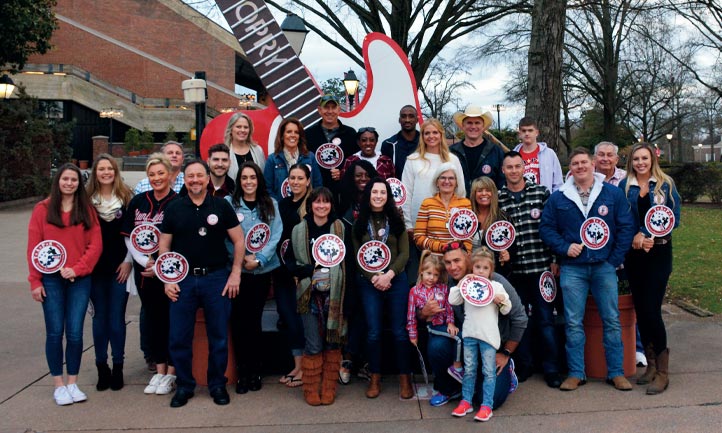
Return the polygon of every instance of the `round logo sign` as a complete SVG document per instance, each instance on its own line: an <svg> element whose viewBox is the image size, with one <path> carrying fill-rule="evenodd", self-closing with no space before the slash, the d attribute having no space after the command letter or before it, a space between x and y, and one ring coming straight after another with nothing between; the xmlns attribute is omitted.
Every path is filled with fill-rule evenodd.
<svg viewBox="0 0 722 433"><path fill-rule="evenodd" d="M398 207L403 206L407 200L407 189L399 179L395 178L387 178L387 182L389 185L395 202Z"/></svg>
<svg viewBox="0 0 722 433"><path fill-rule="evenodd" d="M491 173L492 170L490 165L486 164L482 167L482 171L484 174L488 174Z"/></svg>
<svg viewBox="0 0 722 433"><path fill-rule="evenodd" d="M539 281L539 287L540 293L542 297L546 302L550 303L554 301L556 297L557 291L556 283L553 275L551 271L546 271L541 274Z"/></svg>
<svg viewBox="0 0 722 433"><path fill-rule="evenodd" d="M34 268L44 274L51 274L60 270L65 264L67 258L67 254L65 248L60 242L53 240L45 240L37 244L33 249L31 255L31 261Z"/></svg>
<svg viewBox="0 0 722 433"><path fill-rule="evenodd" d="M140 224L133 229L130 235L131 244L134 249L140 253L148 255L157 252L159 248L160 231L154 224Z"/></svg>
<svg viewBox="0 0 722 433"><path fill-rule="evenodd" d="M494 297L494 291L491 281L483 277L475 275L466 275L459 283L460 292L463 298L469 303L475 306L485 306L491 303Z"/></svg>
<svg viewBox="0 0 722 433"><path fill-rule="evenodd" d="M655 205L648 210L645 216L645 226L651 235L658 237L663 237L671 233L675 224L675 217L672 209L664 205Z"/></svg>
<svg viewBox="0 0 722 433"><path fill-rule="evenodd" d="M163 283L177 283L183 280L187 275L189 271L189 266L188 262L184 256L178 253L172 252L167 252L160 255L155 262L154 269L157 276Z"/></svg>
<svg viewBox="0 0 722 433"><path fill-rule="evenodd" d="M487 230L485 236L486 243L489 248L495 251L502 251L508 249L513 243L515 239L515 230L513 225L507 221L500 220L493 223Z"/></svg>
<svg viewBox="0 0 722 433"><path fill-rule="evenodd" d="M583 244L594 251L602 248L606 245L610 238L610 232L609 227L603 219L596 217L591 217L584 221L580 229L580 236Z"/></svg>
<svg viewBox="0 0 722 433"><path fill-rule="evenodd" d="M247 233L245 239L246 249L250 252L255 254L261 251L268 243L271 236L270 227L264 223L258 223L251 228Z"/></svg>
<svg viewBox="0 0 722 433"><path fill-rule="evenodd" d="M449 222L449 232L454 238L463 240L471 238L476 232L478 228L478 221L477 217L472 210L463 208L461 208L451 215Z"/></svg>
<svg viewBox="0 0 722 433"><path fill-rule="evenodd" d="M285 260L284 257L290 243L290 239L285 239L281 244L279 252L280 257L281 261L285 264Z"/></svg>
<svg viewBox="0 0 722 433"><path fill-rule="evenodd" d="M384 242L373 240L365 243L360 247L357 256L357 260L361 268L367 272L374 273L383 271L391 262L391 253L389 248Z"/></svg>
<svg viewBox="0 0 722 433"><path fill-rule="evenodd" d="M346 252L344 243L338 236L331 234L325 234L316 239L312 248L312 256L317 263L324 267L330 267L338 265L343 261Z"/></svg>
<svg viewBox="0 0 722 433"><path fill-rule="evenodd" d="M338 167L343 162L344 154L340 146L334 143L324 143L316 150L315 155L316 160L320 167L328 169L332 169Z"/></svg>
<svg viewBox="0 0 722 433"><path fill-rule="evenodd" d="M290 187L288 178L287 178L282 182L281 186L281 190L280 190L282 198L284 198L288 197L292 195L292 191Z"/></svg>

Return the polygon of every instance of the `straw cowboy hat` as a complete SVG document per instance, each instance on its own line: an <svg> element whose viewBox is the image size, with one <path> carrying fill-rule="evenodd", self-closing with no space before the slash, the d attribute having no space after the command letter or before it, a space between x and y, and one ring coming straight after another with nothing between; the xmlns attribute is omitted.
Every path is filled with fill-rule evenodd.
<svg viewBox="0 0 722 433"><path fill-rule="evenodd" d="M491 113L487 111L482 113L482 109L479 107L474 105L470 105L466 107L465 112L458 112L453 115L453 119L459 128L461 128L463 123L464 119L468 117L479 117L483 120L485 130L490 128L493 124L493 117Z"/></svg>

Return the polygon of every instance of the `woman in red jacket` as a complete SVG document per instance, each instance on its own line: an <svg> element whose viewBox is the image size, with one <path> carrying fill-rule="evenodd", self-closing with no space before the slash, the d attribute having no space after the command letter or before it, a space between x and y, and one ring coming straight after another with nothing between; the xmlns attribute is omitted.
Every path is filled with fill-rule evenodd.
<svg viewBox="0 0 722 433"><path fill-rule="evenodd" d="M30 219L28 233L28 246L29 280L33 299L42 303L46 328L46 357L55 386L54 399L58 405L66 405L86 400L87 396L77 387L77 379L83 348L82 333L91 287L90 275L102 252L102 239L97 217L81 184L81 172L74 164L63 164L53 178L50 196L36 205ZM66 386L63 376L63 334L66 340L65 358L68 377Z"/></svg>

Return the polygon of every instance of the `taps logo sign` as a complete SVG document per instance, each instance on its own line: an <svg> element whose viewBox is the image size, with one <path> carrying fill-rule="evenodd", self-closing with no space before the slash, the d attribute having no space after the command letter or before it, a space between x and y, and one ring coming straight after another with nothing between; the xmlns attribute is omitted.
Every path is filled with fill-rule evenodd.
<svg viewBox="0 0 722 433"><path fill-rule="evenodd" d="M155 225L149 224L142 224L135 227L130 234L131 246L137 251L142 254L152 254L158 251L159 247L160 231Z"/></svg>
<svg viewBox="0 0 722 433"><path fill-rule="evenodd" d="M649 209L645 216L645 226L651 235L658 237L663 237L671 233L675 224L675 217L672 209L664 205L655 205Z"/></svg>
<svg viewBox="0 0 722 433"><path fill-rule="evenodd" d="M54 240L48 240L39 242L33 249L31 255L32 264L35 269L44 274L51 274L60 270L65 264L67 257L66 251L64 247L61 243Z"/></svg>
<svg viewBox="0 0 722 433"><path fill-rule="evenodd" d="M591 217L584 221L580 229L580 236L583 244L589 248L589 249L596 250L604 248L610 239L610 230L608 225L603 219L596 217Z"/></svg>
<svg viewBox="0 0 722 433"><path fill-rule="evenodd" d="M263 250L264 247L268 244L271 235L270 228L266 223L260 223L253 226L247 233L245 241L247 250L251 253L257 253Z"/></svg>
<svg viewBox="0 0 722 433"><path fill-rule="evenodd" d="M363 244L359 249L357 256L357 260L361 268L366 271L372 273L380 272L387 268L391 262L390 249L386 244L380 241L373 240Z"/></svg>

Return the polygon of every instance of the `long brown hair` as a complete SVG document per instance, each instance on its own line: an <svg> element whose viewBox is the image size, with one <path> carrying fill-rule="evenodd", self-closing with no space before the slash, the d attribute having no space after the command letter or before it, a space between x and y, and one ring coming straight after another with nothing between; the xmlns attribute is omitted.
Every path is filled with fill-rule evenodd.
<svg viewBox="0 0 722 433"><path fill-rule="evenodd" d="M297 126L299 131L299 142L298 144L299 154L306 155L309 153L308 147L303 125L297 118L288 118L283 120L279 126L274 145L274 153L281 155L283 151L283 137L287 124L293 124Z"/></svg>
<svg viewBox="0 0 722 433"><path fill-rule="evenodd" d="M101 188L97 175L97 167L101 161L105 160L110 163L115 175L112 191L114 195L120 199L123 205L127 205L133 196L132 192L128 186L123 182L120 170L115 158L108 154L104 153L99 155L93 163L89 179L86 188L88 197L92 199L94 195L100 192Z"/></svg>
<svg viewBox="0 0 722 433"><path fill-rule="evenodd" d="M256 200L259 218L266 224L270 224L272 219L276 217L272 199L268 192L262 170L256 163L250 161L246 161L239 168L238 175L236 179L234 192L232 196L232 201L234 206L239 207L243 195L243 191L241 184L242 173L244 169L249 168L253 170L256 176L257 183L256 196Z"/></svg>
<svg viewBox="0 0 722 433"><path fill-rule="evenodd" d="M74 194L73 203L70 218L70 226L82 224L86 230L90 228L93 222L91 215L91 206L85 189L82 185L82 174L79 168L71 163L64 163L57 171L52 181L49 199L47 217L47 223L60 227L66 227L62 220L62 193L60 192L59 183L61 177L64 172L69 170L75 172L79 181L79 185Z"/></svg>
<svg viewBox="0 0 722 433"><path fill-rule="evenodd" d="M490 210L484 221L479 221L480 228L485 230L493 223L497 221L506 219L504 214L499 207L498 200L498 191L494 181L485 175L476 179L472 182L470 195L473 211L478 217L479 213L479 206L476 200L476 193L481 190L485 189L491 191Z"/></svg>
<svg viewBox="0 0 722 433"><path fill-rule="evenodd" d="M301 170L304 174L309 182L306 192L305 196L299 206L297 211L300 218L304 218L306 214L306 203L310 194L312 190L311 181L311 171L307 164L301 163L297 163L292 165L288 171L289 175L294 170Z"/></svg>

